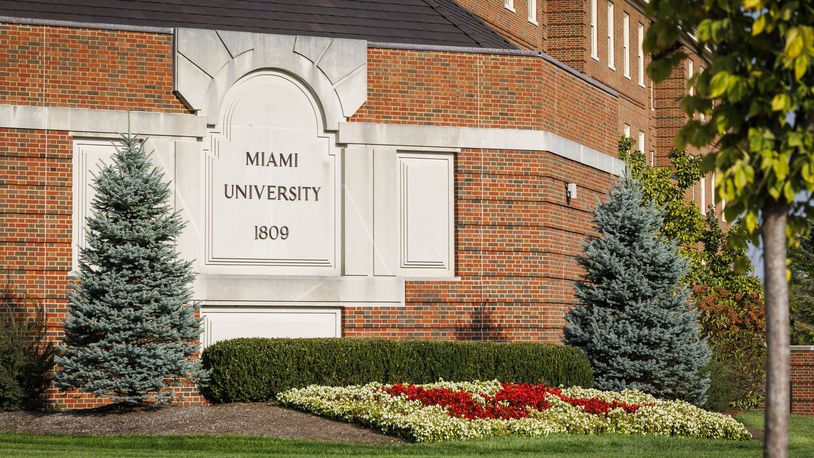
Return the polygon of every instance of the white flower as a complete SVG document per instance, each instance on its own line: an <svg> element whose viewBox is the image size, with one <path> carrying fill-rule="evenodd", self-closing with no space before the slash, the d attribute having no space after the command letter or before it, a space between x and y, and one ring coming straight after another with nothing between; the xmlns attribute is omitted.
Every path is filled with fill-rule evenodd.
<svg viewBox="0 0 814 458"><path fill-rule="evenodd" d="M643 405L634 413L628 413L621 408L612 410L606 415L588 413L552 395L546 396L552 407L544 411L530 410L528 418L514 419L480 419L470 420L451 416L443 406L426 406L416 400L410 400L405 396L393 396L380 390L384 386L378 382L359 386L333 387L313 385L280 393L276 397L285 406L327 417L373 427L388 433L420 442L431 442L511 435L530 436L542 436L553 433L596 434L611 432L628 434L671 435L705 438L750 439L751 435L744 426L729 416L706 411L685 402L660 400L650 395L632 390L614 392L576 387L564 388L561 394L576 398L592 398ZM482 394L493 396L501 389L500 381L495 380L484 382L440 382L422 385L426 388L441 388L457 391L464 390L472 393L476 402L485 403Z"/></svg>

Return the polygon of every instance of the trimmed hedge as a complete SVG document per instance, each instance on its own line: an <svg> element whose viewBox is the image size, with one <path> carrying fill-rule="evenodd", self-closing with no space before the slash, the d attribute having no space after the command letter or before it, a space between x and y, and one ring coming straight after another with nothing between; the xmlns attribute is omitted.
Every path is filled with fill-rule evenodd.
<svg viewBox="0 0 814 458"><path fill-rule="evenodd" d="M577 348L558 345L534 343L457 342L441 341L397 341L374 339L280 339L243 338L219 342L205 349L202 355L203 366L210 371L210 382L201 392L212 402L247 402L272 400L279 391L315 384L333 386L364 384L371 382L424 384L441 380L456 381L493 380L589 387L594 384L591 368L583 353Z"/></svg>

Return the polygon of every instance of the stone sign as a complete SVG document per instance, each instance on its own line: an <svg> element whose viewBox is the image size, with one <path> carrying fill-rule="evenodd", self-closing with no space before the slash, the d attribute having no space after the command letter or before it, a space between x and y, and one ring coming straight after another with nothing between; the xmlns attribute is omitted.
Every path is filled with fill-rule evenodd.
<svg viewBox="0 0 814 458"><path fill-rule="evenodd" d="M261 72L241 80L228 95L223 118L223 131L212 133L212 145L206 171L207 213L207 264L254 266L302 268L305 274L310 269L334 269L336 258L336 157L332 148L333 139L323 134L319 109L308 92L299 82L281 73Z"/></svg>

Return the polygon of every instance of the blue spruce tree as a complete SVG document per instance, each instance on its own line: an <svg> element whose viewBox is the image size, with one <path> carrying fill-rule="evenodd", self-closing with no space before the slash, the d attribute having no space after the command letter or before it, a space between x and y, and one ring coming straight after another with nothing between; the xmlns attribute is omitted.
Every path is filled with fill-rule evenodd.
<svg viewBox="0 0 814 458"><path fill-rule="evenodd" d="M594 221L601 236L589 238L579 261L586 272L583 282L578 283L576 289L579 304L566 315L565 342L583 349L593 367L597 388L608 390L636 389L664 398L686 400L700 405L705 401L709 381L702 371L709 359L710 352L705 341L701 339L697 313L688 299L690 292L680 284L689 267L674 246L660 235L661 215L651 202L646 201L637 181L628 176L614 187L609 198L594 210Z"/></svg>
<svg viewBox="0 0 814 458"><path fill-rule="evenodd" d="M80 253L78 283L70 295L67 318L64 323L65 338L55 359L62 369L55 374L56 385L63 389L77 389L111 399L114 403L131 406L150 403L163 404L178 396L172 387L180 386L184 379L200 381L204 375L197 360L190 359L198 348L196 343L201 331L200 321L195 317L197 306L192 300L190 284L194 277L190 263L179 259L173 243L185 225L180 217L169 208L171 192L160 171L152 165L139 140L129 136L122 138L123 146L113 155L111 164L102 166L94 182L96 195L92 203L93 213L87 220L87 245Z"/></svg>

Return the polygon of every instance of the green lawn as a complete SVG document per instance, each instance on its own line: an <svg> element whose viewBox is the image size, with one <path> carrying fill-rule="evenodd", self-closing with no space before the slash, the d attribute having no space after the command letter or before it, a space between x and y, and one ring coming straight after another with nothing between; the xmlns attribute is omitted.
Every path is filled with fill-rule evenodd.
<svg viewBox="0 0 814 458"><path fill-rule="evenodd" d="M383 446L357 446L290 440L238 437L132 436L100 437L66 436L39 436L19 434L0 434L0 456L96 457L109 456L117 458L143 456L159 457L258 456L265 455L336 456L509 456L614 457L618 456L635 457L669 456L674 457L737 457L761 455L761 443L754 441L749 442L613 435L597 436L574 436L556 435L540 439L510 438L440 444L414 444ZM814 417L792 417L791 456L806 457L814 456ZM762 412L750 412L736 417L752 428L762 429Z"/></svg>

